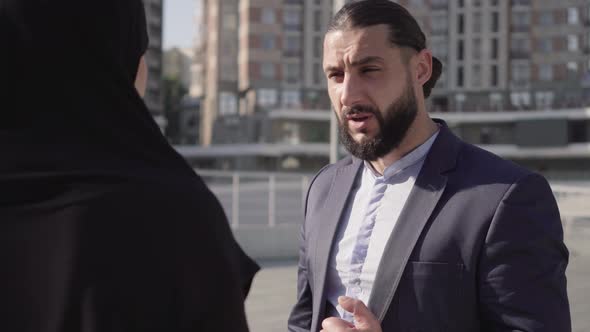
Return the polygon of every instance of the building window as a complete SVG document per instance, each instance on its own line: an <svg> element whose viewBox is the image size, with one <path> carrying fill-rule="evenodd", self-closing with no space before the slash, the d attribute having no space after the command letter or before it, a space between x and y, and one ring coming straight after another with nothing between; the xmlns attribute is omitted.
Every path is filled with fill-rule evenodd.
<svg viewBox="0 0 590 332"><path fill-rule="evenodd" d="M567 67L568 73L571 77L577 77L579 68L578 63L574 61L571 61L567 63Z"/></svg>
<svg viewBox="0 0 590 332"><path fill-rule="evenodd" d="M446 68L443 67L443 69L441 75L437 81L436 85L435 87L439 89L445 89L447 84L446 73Z"/></svg>
<svg viewBox="0 0 590 332"><path fill-rule="evenodd" d="M446 34L448 29L448 17L445 15L435 15L431 17L431 28L433 33L436 34Z"/></svg>
<svg viewBox="0 0 590 332"><path fill-rule="evenodd" d="M503 99L502 94L498 93L491 93L489 96L490 105L490 109L493 110L497 111L501 111L503 107Z"/></svg>
<svg viewBox="0 0 590 332"><path fill-rule="evenodd" d="M498 0L490 0L490 6L494 7L497 6L498 6Z"/></svg>
<svg viewBox="0 0 590 332"><path fill-rule="evenodd" d="M570 24L574 25L579 23L579 13L578 8L574 7L570 7L569 9L568 7L568 24Z"/></svg>
<svg viewBox="0 0 590 332"><path fill-rule="evenodd" d="M236 94L229 92L220 92L219 99L219 114L222 115L226 115L237 114L238 110L237 105L237 98Z"/></svg>
<svg viewBox="0 0 590 332"><path fill-rule="evenodd" d="M499 30L499 13L497 12L492 12L491 31L494 32L498 32Z"/></svg>
<svg viewBox="0 0 590 332"><path fill-rule="evenodd" d="M554 98L554 93L550 91L545 91L547 92L536 92L535 95L535 102L538 108L541 109L548 109L552 106Z"/></svg>
<svg viewBox="0 0 590 332"><path fill-rule="evenodd" d="M457 29L458 33L461 34L464 32L464 15L462 14L458 14Z"/></svg>
<svg viewBox="0 0 590 332"><path fill-rule="evenodd" d="M572 52L575 52L579 50L579 39L577 35L568 35L568 50Z"/></svg>
<svg viewBox="0 0 590 332"><path fill-rule="evenodd" d="M482 14L479 12L477 12L473 14L472 24L473 22L473 32L478 33L480 33L482 29L481 30L482 24L481 26L482 18Z"/></svg>
<svg viewBox="0 0 590 332"><path fill-rule="evenodd" d="M473 65L472 70L472 83L473 87L480 87L482 82L481 77L481 66L479 65Z"/></svg>
<svg viewBox="0 0 590 332"><path fill-rule="evenodd" d="M321 31L322 29L322 12L319 10L315 10L313 14L313 18L314 28L315 31Z"/></svg>
<svg viewBox="0 0 590 332"><path fill-rule="evenodd" d="M259 89L257 94L258 104L259 105L265 107L271 106L275 106L277 103L277 91L274 89Z"/></svg>
<svg viewBox="0 0 590 332"><path fill-rule="evenodd" d="M527 29L530 25L531 21L531 17L530 12L522 11L513 11L511 17L511 24L513 27Z"/></svg>
<svg viewBox="0 0 590 332"><path fill-rule="evenodd" d="M314 80L314 84L318 85L324 83L324 73L321 64L317 63L315 63L314 66L314 74L313 76Z"/></svg>
<svg viewBox="0 0 590 332"><path fill-rule="evenodd" d="M438 8L443 8L448 6L448 0L430 0L431 5L433 9Z"/></svg>
<svg viewBox="0 0 590 332"><path fill-rule="evenodd" d="M299 90L286 90L282 92L282 106L287 108L296 107L300 107L301 105L301 95Z"/></svg>
<svg viewBox="0 0 590 332"><path fill-rule="evenodd" d="M511 44L510 46L513 57L515 55L526 56L530 53L531 49L531 39L528 37L521 37L513 36L511 39Z"/></svg>
<svg viewBox="0 0 590 332"><path fill-rule="evenodd" d="M285 81L289 83L296 83L300 81L299 77L300 73L300 65L297 63L289 63L284 65L285 77Z"/></svg>
<svg viewBox="0 0 590 332"><path fill-rule="evenodd" d="M549 64L541 64L539 67L539 79L545 81L549 81L553 80L553 65Z"/></svg>
<svg viewBox="0 0 590 332"><path fill-rule="evenodd" d="M290 56L296 56L300 54L301 48L301 37L299 36L286 36L284 39L284 51L285 55Z"/></svg>
<svg viewBox="0 0 590 332"><path fill-rule="evenodd" d="M274 9L265 7L266 8L262 8L261 21L262 23L267 24L274 24L276 20L275 13Z"/></svg>
<svg viewBox="0 0 590 332"><path fill-rule="evenodd" d="M321 37L317 37L317 36L312 40L314 41L313 48L314 57L319 58L322 56L322 41Z"/></svg>
<svg viewBox="0 0 590 332"><path fill-rule="evenodd" d="M275 36L273 35L265 34L261 36L261 39L262 49L269 50L271 50L275 48Z"/></svg>
<svg viewBox="0 0 590 332"><path fill-rule="evenodd" d="M494 87L498 86L498 66L496 65L492 65L491 68L491 78L490 82L492 87Z"/></svg>
<svg viewBox="0 0 590 332"><path fill-rule="evenodd" d="M448 44L446 39L433 39L431 42L431 47L434 54L438 57L442 59L446 59L448 54Z"/></svg>
<svg viewBox="0 0 590 332"><path fill-rule="evenodd" d="M458 0L458 6L459 8L463 8L464 6L464 0Z"/></svg>
<svg viewBox="0 0 590 332"><path fill-rule="evenodd" d="M549 53L547 52L552 52L553 48L553 42L551 38L546 38L538 40L538 47L539 51Z"/></svg>
<svg viewBox="0 0 590 332"><path fill-rule="evenodd" d="M275 77L275 64L273 63L262 63L261 66L261 75L263 78L267 78L274 79Z"/></svg>
<svg viewBox="0 0 590 332"><path fill-rule="evenodd" d="M464 72L463 67L459 66L457 69L457 87L463 87L464 83Z"/></svg>
<svg viewBox="0 0 590 332"><path fill-rule="evenodd" d="M481 39L479 38L474 38L473 40L473 44L472 55L473 59L477 60L481 58L482 46Z"/></svg>
<svg viewBox="0 0 590 332"><path fill-rule="evenodd" d="M491 59L497 59L498 57L498 39L494 38L492 38L491 41Z"/></svg>
<svg viewBox="0 0 590 332"><path fill-rule="evenodd" d="M299 10L293 9L288 9L284 11L284 24L285 26L288 30L299 29L301 24L301 14Z"/></svg>
<svg viewBox="0 0 590 332"><path fill-rule="evenodd" d="M531 104L531 94L528 92L512 92L510 96L512 106L517 109L529 108Z"/></svg>
<svg viewBox="0 0 590 332"><path fill-rule="evenodd" d="M464 41L461 39L459 39L458 42L457 52L458 56L458 60L464 60Z"/></svg>
<svg viewBox="0 0 590 332"><path fill-rule="evenodd" d="M237 15L232 13L225 13L224 16L222 24L224 29L227 30L233 30L237 29Z"/></svg>
<svg viewBox="0 0 590 332"><path fill-rule="evenodd" d="M552 11L545 11L540 13L539 20L540 25L547 26L553 25L554 24L553 13Z"/></svg>
<svg viewBox="0 0 590 332"><path fill-rule="evenodd" d="M511 62L511 80L513 84L518 88L522 88L527 87L530 81L530 77L531 71L530 65L528 61L523 62Z"/></svg>

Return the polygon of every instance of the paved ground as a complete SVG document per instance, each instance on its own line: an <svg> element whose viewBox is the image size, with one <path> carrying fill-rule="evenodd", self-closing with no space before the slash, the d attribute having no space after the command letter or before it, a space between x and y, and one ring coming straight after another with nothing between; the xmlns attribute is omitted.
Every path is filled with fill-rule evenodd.
<svg viewBox="0 0 590 332"><path fill-rule="evenodd" d="M296 262L262 262L263 269L257 276L250 296L246 304L251 332L285 332L287 317L296 296L295 286L296 280ZM577 229L570 237L567 242L571 252L571 258L567 273L568 277L568 288L573 324L573 332L590 332L590 232L586 229Z"/></svg>

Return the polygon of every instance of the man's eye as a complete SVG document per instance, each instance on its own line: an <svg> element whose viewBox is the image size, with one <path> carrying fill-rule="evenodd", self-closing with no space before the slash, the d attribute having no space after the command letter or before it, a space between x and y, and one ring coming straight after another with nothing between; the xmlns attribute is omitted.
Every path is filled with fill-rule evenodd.
<svg viewBox="0 0 590 332"><path fill-rule="evenodd" d="M374 67L371 67L367 68L363 68L362 71L363 73L367 73L379 71L379 68Z"/></svg>
<svg viewBox="0 0 590 332"><path fill-rule="evenodd" d="M327 77L329 78L327 79L332 79L342 77L343 74L339 72L331 72L333 73L329 73Z"/></svg>

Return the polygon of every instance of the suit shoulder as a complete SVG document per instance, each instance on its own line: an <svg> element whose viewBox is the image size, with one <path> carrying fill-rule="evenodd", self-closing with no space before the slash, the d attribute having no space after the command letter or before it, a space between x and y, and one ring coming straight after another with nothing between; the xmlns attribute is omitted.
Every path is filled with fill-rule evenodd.
<svg viewBox="0 0 590 332"><path fill-rule="evenodd" d="M514 182L535 173L509 160L503 158L487 150L466 142L462 142L462 147L458 161L458 166L462 174L468 174L475 173L480 177L485 177L491 180Z"/></svg>
<svg viewBox="0 0 590 332"><path fill-rule="evenodd" d="M321 185L325 184L325 182L330 180L335 174L339 168L343 167L352 163L353 161L351 156L348 156L340 160L335 163L329 164L325 166L316 173L310 184L310 187Z"/></svg>

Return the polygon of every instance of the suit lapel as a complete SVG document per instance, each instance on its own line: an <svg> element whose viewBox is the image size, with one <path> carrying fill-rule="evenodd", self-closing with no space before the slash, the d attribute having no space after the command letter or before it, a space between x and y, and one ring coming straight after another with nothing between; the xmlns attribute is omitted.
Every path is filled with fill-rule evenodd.
<svg viewBox="0 0 590 332"><path fill-rule="evenodd" d="M325 300L324 291L326 279L326 274L333 240L334 240L338 225L350 192L351 191L361 165L363 161L353 158L351 163L344 166L338 169L332 181L331 188L327 200L317 221L319 225L318 233L316 237L315 250L312 257L315 257L314 275L315 281L313 303L314 312L317 313L314 317L312 323L312 331L318 330L319 324L325 310Z"/></svg>
<svg viewBox="0 0 590 332"><path fill-rule="evenodd" d="M459 147L459 141L443 123L440 132L427 157L420 173L401 213L394 229L386 245L376 276L373 286L373 290L368 305L371 310L381 322L389 308L408 260L423 229L429 219L441 196L444 191L447 181L447 176L443 173L454 167L455 162Z"/></svg>

